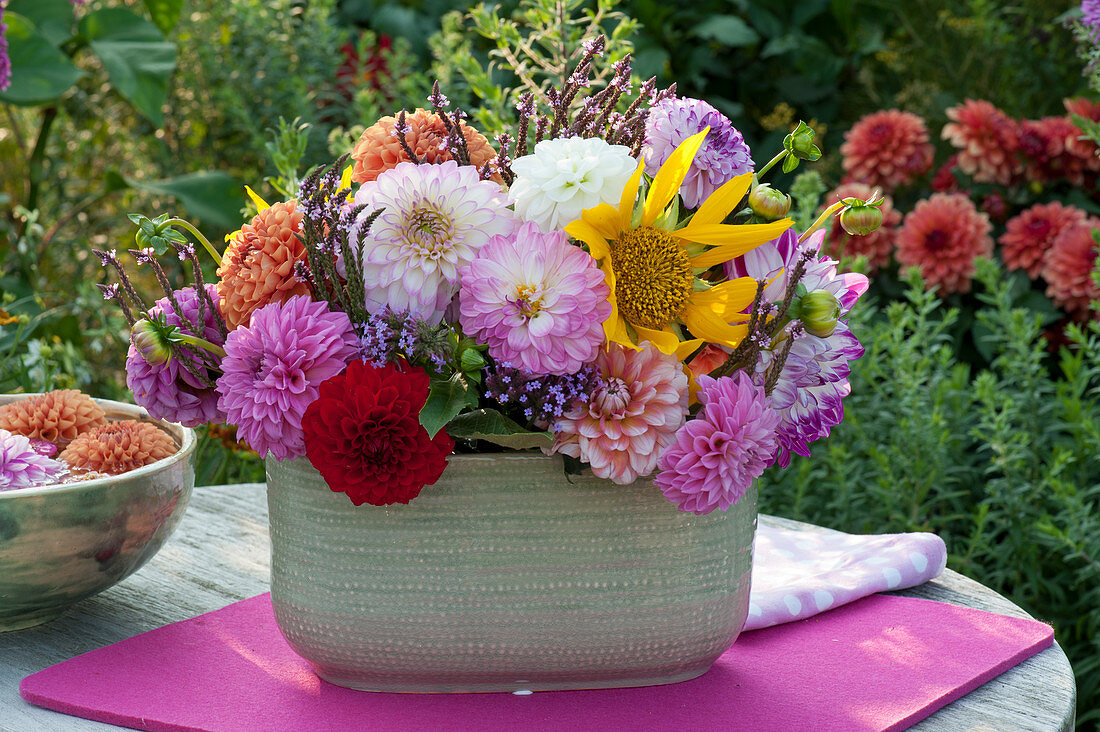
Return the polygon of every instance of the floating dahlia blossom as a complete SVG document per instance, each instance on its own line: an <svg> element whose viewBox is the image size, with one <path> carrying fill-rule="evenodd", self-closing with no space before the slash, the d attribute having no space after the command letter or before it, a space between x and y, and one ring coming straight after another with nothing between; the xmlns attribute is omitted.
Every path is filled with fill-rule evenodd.
<svg viewBox="0 0 1100 732"><path fill-rule="evenodd" d="M133 420L127 420L103 425L81 435L67 446L59 456L59 460L75 468L111 475L116 475L131 471L175 454L179 448L170 435L152 423Z"/></svg>
<svg viewBox="0 0 1100 732"><path fill-rule="evenodd" d="M1036 279L1043 267L1043 260L1058 235L1064 230L1085 222L1087 215L1082 210L1056 202L1037 204L1023 211L1006 223L1006 229L999 239L1002 257L1006 265L1012 269L1024 270L1031 279Z"/></svg>
<svg viewBox="0 0 1100 732"><path fill-rule="evenodd" d="M1097 245L1093 235L1100 227L1100 219L1090 218L1084 222L1064 229L1054 240L1050 249L1046 254L1041 272L1043 278L1047 283L1047 294L1055 303L1079 320L1087 319L1090 314L1091 303L1100 297L1092 272L1097 256Z"/></svg>
<svg viewBox="0 0 1100 732"><path fill-rule="evenodd" d="M0 491L50 484L56 482L65 470L65 465L36 451L26 436L0 428Z"/></svg>
<svg viewBox="0 0 1100 732"><path fill-rule="evenodd" d="M740 133L725 116L705 101L690 98L678 99L669 98L652 107L647 118L645 141L642 152L648 174L654 175L686 139L709 128L705 140L691 164L679 192L688 208L696 208L718 188L735 177L752 172L754 168L750 150Z"/></svg>
<svg viewBox="0 0 1100 732"><path fill-rule="evenodd" d="M571 245L563 232L542 233L536 224L527 222L512 236L496 236L481 249L476 259L461 270L460 321L464 333L487 345L489 354L495 359L513 364L535 374L570 374L594 360L604 340L603 323L611 313L610 290L594 259L579 247Z"/></svg>
<svg viewBox="0 0 1100 732"><path fill-rule="evenodd" d="M306 261L305 246L297 236L302 228L303 214L294 200L275 204L261 211L234 236L217 271L221 312L230 330L248 323L252 312L272 302L285 300L296 295L308 295L310 291L307 283L295 274L295 264Z"/></svg>
<svg viewBox="0 0 1100 732"><path fill-rule="evenodd" d="M993 242L990 233L992 227L987 216L978 211L967 195L955 193L951 194L934 194L929 198L919 202L906 216L898 235L896 256L900 264L919 267L928 288L938 288L944 293L970 291L975 259L992 255Z"/></svg>
<svg viewBox="0 0 1100 732"><path fill-rule="evenodd" d="M769 407L763 389L753 383L748 375L740 372L735 378L698 376L698 398L704 409L677 431L675 442L660 457L655 482L665 496L684 511L705 515L716 509L724 511L741 499L751 484L773 461L777 447L776 429L781 416Z"/></svg>
<svg viewBox="0 0 1100 732"><path fill-rule="evenodd" d="M578 401L588 402L592 391L599 382L594 368L590 365L585 366L575 373L564 375L543 375L530 373L506 363L498 363L488 367L485 379L485 395L503 406L521 410L524 418L543 430L573 406Z"/></svg>
<svg viewBox="0 0 1100 732"><path fill-rule="evenodd" d="M57 390L15 401L0 407L0 428L19 434L33 440L41 440L63 447L81 434L106 423L105 412L92 398L75 389Z"/></svg>
<svg viewBox="0 0 1100 732"><path fill-rule="evenodd" d="M925 122L922 118L912 113L892 109L877 112L864 116L844 135L845 141L840 148L845 172L855 181L872 186L880 186L889 191L909 183L918 176L928 171L932 166L934 151Z"/></svg>
<svg viewBox="0 0 1100 732"><path fill-rule="evenodd" d="M334 492L345 492L353 504L386 505L396 503L406 504L418 495L423 487L437 481L443 472L454 446L453 440L442 429L431 439L418 420L429 393L429 378L424 371L406 364L387 364L377 367L354 360L344 372L321 383L318 397L307 408L302 419L306 454Z"/></svg>
<svg viewBox="0 0 1100 732"><path fill-rule="evenodd" d="M674 355L664 354L647 342L636 351L613 343L601 350L595 362L598 380L587 402L579 402L554 422L555 441L551 451L578 458L590 465L594 475L624 485L651 473L656 467L658 458L673 441L687 414L688 400L688 381L679 361Z"/></svg>
<svg viewBox="0 0 1100 732"><path fill-rule="evenodd" d="M882 221L878 228L869 234L861 236L848 235L836 221L830 229L823 248L825 253L834 258L863 256L867 258L869 274L872 274L890 263L898 228L903 216L894 208L891 196L885 196L885 200L879 208L883 216ZM873 190L871 186L862 183L851 182L843 184L826 196L825 201L836 201L851 197L866 201L872 196Z"/></svg>
<svg viewBox="0 0 1100 732"><path fill-rule="evenodd" d="M497 183L480 180L476 168L450 161L435 165L416 165L403 163L362 185L355 197L355 204L365 204L364 216L380 208L384 210L365 235L353 231L352 238L362 249L366 307L372 313L386 307L398 312L405 311L431 322L438 322L458 289L460 269L473 261L480 249L494 236L508 236L515 230L515 220Z"/></svg>
<svg viewBox="0 0 1100 732"><path fill-rule="evenodd" d="M397 117L386 116L364 131L352 151L354 162L351 180L361 183L375 180L381 174L411 160L403 150L396 131ZM446 149L447 129L438 114L419 108L404 117L407 128L405 136L407 143L422 163L437 164L452 160L451 152ZM496 155L488 140L475 129L463 123L462 130L469 150L471 166L478 168L490 162Z"/></svg>
<svg viewBox="0 0 1100 732"><path fill-rule="evenodd" d="M943 127L942 137L958 149L958 167L976 182L1008 185L1021 168L1016 157L1019 145L1017 123L1006 114L988 101L967 99L963 104L946 110L946 114L951 121Z"/></svg>
<svg viewBox="0 0 1100 732"><path fill-rule="evenodd" d="M262 457L270 455L280 459L305 455L301 421L306 408L317 397L319 384L343 370L346 364L357 355L358 346L351 322L345 313L331 311L325 303L313 301L304 296L295 296L284 302L274 302L256 311L249 325L230 332L225 344L226 355L222 362L223 375L217 380L218 406L226 415L228 423L238 426L237 439L243 439Z"/></svg>
<svg viewBox="0 0 1100 732"><path fill-rule="evenodd" d="M609 144L601 138L570 137L541 141L535 145L533 153L517 158L510 166L516 177L508 191L509 199L514 204L517 216L524 221L533 222L544 232L554 231L579 218L583 210L603 203L612 204L617 203L623 188L638 165L627 146Z"/></svg>
<svg viewBox="0 0 1100 732"><path fill-rule="evenodd" d="M225 417L218 411L218 396L211 384L201 382L175 358L154 365L148 361L131 342L126 359L127 385L133 393L135 402L146 409L153 417L193 427L209 422L221 422ZM195 289L190 287L175 291L174 295L183 312L182 319L167 298L158 299L149 312L149 316L163 316L167 324L178 328L186 334L194 335L220 346L225 342L217 326L215 313L208 307L204 310L203 332L194 334L186 322L199 322L199 297ZM212 301L218 303L217 287L207 283L206 290ZM195 350L189 347L180 347L186 356L198 359Z"/></svg>

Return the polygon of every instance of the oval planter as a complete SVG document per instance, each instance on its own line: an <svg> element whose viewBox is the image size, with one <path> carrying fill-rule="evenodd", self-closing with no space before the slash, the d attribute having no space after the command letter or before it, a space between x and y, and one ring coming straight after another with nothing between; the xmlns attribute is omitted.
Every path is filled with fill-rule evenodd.
<svg viewBox="0 0 1100 732"><path fill-rule="evenodd" d="M701 675L735 640L747 617L752 548L757 514L755 485L730 511L702 516L680 512L647 478L623 487L587 475L565 477L560 457L511 453L452 456L441 479L408 505L354 507L345 495L332 492L308 460L267 461L272 550L272 600L278 625L291 646L328 682L361 690L425 692L539 690L639 686L677 682Z"/></svg>

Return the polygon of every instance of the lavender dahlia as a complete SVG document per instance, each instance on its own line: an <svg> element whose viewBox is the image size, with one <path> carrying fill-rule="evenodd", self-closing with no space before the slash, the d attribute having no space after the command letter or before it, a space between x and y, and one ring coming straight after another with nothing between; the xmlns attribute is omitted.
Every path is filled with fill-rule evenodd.
<svg viewBox="0 0 1100 732"><path fill-rule="evenodd" d="M487 345L489 353L495 359L512 363L534 374L570 374L594 360L604 340L603 323L611 313L610 290L594 259L583 250L570 244L562 231L542 234L536 224L527 222L512 236L495 236L481 249L476 259L461 270L460 322L465 333Z"/></svg>
<svg viewBox="0 0 1100 732"><path fill-rule="evenodd" d="M226 413L228 422L237 426L239 439L243 438L261 457L270 454L279 459L306 455L301 423L306 408L318 397L318 384L342 371L348 362L358 355L358 346L351 322L345 313L331 311L325 303L312 301L308 296L294 296L284 302L271 303L253 312L249 325L231 331L225 345L226 355L222 363L223 375L217 380L218 406Z"/></svg>
<svg viewBox="0 0 1100 732"><path fill-rule="evenodd" d="M680 194L688 208L696 208L722 185L736 176L751 172L754 168L750 150L740 133L725 116L705 101L689 98L664 100L651 109L646 124L645 144L642 151L648 173L653 176L683 141L709 127L709 132L693 162L680 190Z"/></svg>
<svg viewBox="0 0 1100 732"><path fill-rule="evenodd" d="M64 465L60 462L37 452L28 437L0 429L0 491L49 484L55 482L65 469Z"/></svg>

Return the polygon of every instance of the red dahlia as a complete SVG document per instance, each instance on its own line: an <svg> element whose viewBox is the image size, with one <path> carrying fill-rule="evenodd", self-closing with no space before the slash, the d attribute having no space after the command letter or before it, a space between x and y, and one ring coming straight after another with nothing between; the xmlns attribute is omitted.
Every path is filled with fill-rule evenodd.
<svg viewBox="0 0 1100 732"><path fill-rule="evenodd" d="M431 439L419 421L419 414L428 396L430 380L424 371L404 364L397 366L388 363L378 369L362 361L353 361L344 372L321 383L318 398L306 409L302 421L307 456L334 492L345 492L354 504L388 505L394 503L409 503L424 487L438 480L446 466L446 459L454 447L453 441L442 429Z"/></svg>

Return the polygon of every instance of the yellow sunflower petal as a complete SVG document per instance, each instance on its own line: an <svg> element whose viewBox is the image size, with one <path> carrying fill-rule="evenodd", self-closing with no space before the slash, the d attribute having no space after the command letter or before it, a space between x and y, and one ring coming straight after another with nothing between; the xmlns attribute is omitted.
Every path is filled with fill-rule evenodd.
<svg viewBox="0 0 1100 732"><path fill-rule="evenodd" d="M342 171L339 190L349 189L351 185L351 179L353 168L355 166L349 165Z"/></svg>
<svg viewBox="0 0 1100 732"><path fill-rule="evenodd" d="M683 361L707 342L700 338L690 339L691 340L682 341L675 351L677 358ZM690 369L685 367L685 372L690 372Z"/></svg>
<svg viewBox="0 0 1100 732"><path fill-rule="evenodd" d="M584 219L579 219L565 226L564 231L570 236L583 242L588 245L589 251L593 258L600 260L609 256L610 249L607 239L590 223Z"/></svg>
<svg viewBox="0 0 1100 732"><path fill-rule="evenodd" d="M642 225L650 227L679 190L701 145L710 129L709 126L702 131L684 140L674 151L657 172L646 198L643 210Z"/></svg>
<svg viewBox="0 0 1100 732"><path fill-rule="evenodd" d="M649 341L663 353L668 354L675 354L680 343L679 337L669 329L665 329L659 330L647 328L633 323L632 326L637 333L639 343L645 340Z"/></svg>
<svg viewBox="0 0 1100 732"><path fill-rule="evenodd" d="M725 322L729 322L748 318L742 312L750 306L755 296L757 285L756 280L750 277L743 277L718 284L705 291L694 293L689 301L700 307L705 308Z"/></svg>
<svg viewBox="0 0 1100 732"><path fill-rule="evenodd" d="M631 220L642 174L645 167L644 156L640 156L637 168L624 187L620 200L619 207L620 222L618 232L625 231L631 227Z"/></svg>
<svg viewBox="0 0 1100 732"><path fill-rule="evenodd" d="M266 202L248 186L246 185L246 193L252 201L257 207L259 213L271 207Z"/></svg>
<svg viewBox="0 0 1100 732"><path fill-rule="evenodd" d="M691 224L720 224L742 199L748 190L752 180L753 174L748 173L735 177L714 191L700 206L692 218Z"/></svg>
<svg viewBox="0 0 1100 732"><path fill-rule="evenodd" d="M689 304L685 309L681 317L688 328L694 335L712 343L732 347L736 347L747 333L748 327L744 324L731 325L716 315L708 308Z"/></svg>
<svg viewBox="0 0 1100 732"><path fill-rule="evenodd" d="M603 203L593 208L584 210L582 216L583 220L587 222L602 236L609 241L617 239L621 232L619 211L609 204Z"/></svg>
<svg viewBox="0 0 1100 732"><path fill-rule="evenodd" d="M692 267L706 268L732 259L766 242L776 238L792 224L789 218L767 224L740 225L706 224L697 225L692 222L682 229L675 231L674 235L689 241L715 246L691 258Z"/></svg>

